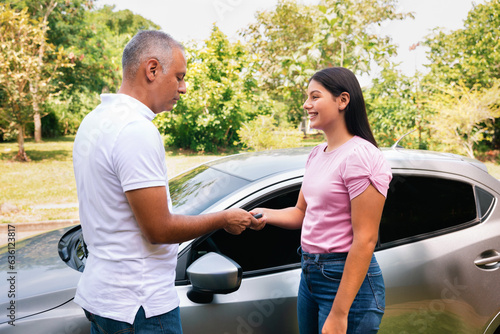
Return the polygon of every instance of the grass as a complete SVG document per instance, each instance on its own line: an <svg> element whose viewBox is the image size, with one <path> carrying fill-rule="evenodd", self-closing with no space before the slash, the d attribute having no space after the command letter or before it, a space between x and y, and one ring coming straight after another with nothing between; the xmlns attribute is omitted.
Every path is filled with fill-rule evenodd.
<svg viewBox="0 0 500 334"><path fill-rule="evenodd" d="M25 151L32 161L28 163L15 162L11 159L17 152L17 143L0 143L0 183L2 187L0 194L0 203L10 203L21 210L15 213L0 214L0 222L27 222L45 220L70 219L78 219L77 207L67 208L69 204L76 203L76 188L72 166L72 155L73 137L65 137L54 140L47 140L39 145L27 140L25 144ZM62 208L52 208L46 209L44 206L58 204Z"/></svg>
<svg viewBox="0 0 500 334"><path fill-rule="evenodd" d="M0 222L6 223L29 222L68 219L78 219L76 184L74 178L72 161L73 135L52 140L47 138L43 143L37 144L28 139L25 144L25 149L32 162L26 163L11 160L17 154L17 143L0 143L0 182L2 190L0 194L0 204L8 203L17 207L20 211L0 214ZM185 170L207 161L220 157L222 155L205 155L179 150L167 150L166 159L169 176L174 176Z"/></svg>
<svg viewBox="0 0 500 334"><path fill-rule="evenodd" d="M77 197L72 162L73 135L54 139L46 139L43 143L37 144L28 139L25 144L25 150L32 161L28 163L17 162L11 159L17 154L17 143L0 143L0 204L9 203L19 208L18 212L0 214L0 222L6 223L29 222L68 219L78 219ZM207 161L236 152L229 152L222 154L200 154L193 151L166 149L166 160L169 176L172 177L188 169ZM490 174L500 180L500 164L492 162L485 162ZM324 140L322 135L311 135L304 139L303 146L313 146Z"/></svg>

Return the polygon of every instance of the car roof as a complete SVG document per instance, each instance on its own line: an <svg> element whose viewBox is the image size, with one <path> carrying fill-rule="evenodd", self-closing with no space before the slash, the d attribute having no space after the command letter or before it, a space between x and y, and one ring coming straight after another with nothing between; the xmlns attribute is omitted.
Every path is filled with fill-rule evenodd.
<svg viewBox="0 0 500 334"><path fill-rule="evenodd" d="M205 165L228 174L251 181L253 181L279 173L304 168L308 156L312 148L310 147L302 147L298 148L273 150L246 153L242 153L214 160L205 164Z"/></svg>
<svg viewBox="0 0 500 334"><path fill-rule="evenodd" d="M230 156L214 160L205 164L206 166L237 177L252 181L271 176L275 174L304 168L308 156L313 147L296 148L273 150L245 153ZM476 176L476 174L487 174L487 168L483 163L477 160L454 154L430 151L399 148L380 148L392 169L407 169L452 172L469 176Z"/></svg>

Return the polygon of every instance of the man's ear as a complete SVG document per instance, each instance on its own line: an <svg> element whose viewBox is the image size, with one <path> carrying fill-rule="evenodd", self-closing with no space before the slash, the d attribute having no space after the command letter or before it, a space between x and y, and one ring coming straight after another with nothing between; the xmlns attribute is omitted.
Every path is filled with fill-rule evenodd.
<svg viewBox="0 0 500 334"><path fill-rule="evenodd" d="M153 59L149 59L146 64L146 76L149 82L150 81L151 82L155 80L159 70L160 70L160 65L157 59L151 58Z"/></svg>
<svg viewBox="0 0 500 334"><path fill-rule="evenodd" d="M340 94L337 99L339 99L339 108L341 111L345 110L348 105L350 101L350 97L349 93L345 92L344 92Z"/></svg>

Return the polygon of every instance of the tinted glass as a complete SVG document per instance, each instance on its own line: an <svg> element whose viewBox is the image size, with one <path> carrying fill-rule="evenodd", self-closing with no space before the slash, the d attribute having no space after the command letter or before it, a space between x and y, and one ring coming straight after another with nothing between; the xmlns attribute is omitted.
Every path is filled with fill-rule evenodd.
<svg viewBox="0 0 500 334"><path fill-rule="evenodd" d="M422 238L434 232L449 229L464 224L478 221L474 191L472 185L456 181L438 178L394 175L391 182L381 221L380 232L380 242L383 246L387 243L415 237Z"/></svg>
<svg viewBox="0 0 500 334"><path fill-rule="evenodd" d="M488 215L494 203L494 196L481 188L477 187L476 188L476 197L477 195L480 211L479 217L480 216L483 220Z"/></svg>
<svg viewBox="0 0 500 334"><path fill-rule="evenodd" d="M179 214L185 214L194 215L198 214L229 194L238 189L248 184L248 181L228 174L206 166L201 166L197 168L180 175L169 181L169 188L174 209L174 213Z"/></svg>
<svg viewBox="0 0 500 334"><path fill-rule="evenodd" d="M208 237L200 240L194 244L190 254L190 262L209 252L217 252L226 255L238 263L246 274L253 271L266 270L286 265L297 264L301 261L296 251L300 245L300 230L287 230L268 225L259 231L247 230L240 235L232 235L222 230L217 231ZM264 202L261 202L252 207L258 206L278 209L295 206L297 200L299 189L294 189L293 191L281 192L268 199Z"/></svg>

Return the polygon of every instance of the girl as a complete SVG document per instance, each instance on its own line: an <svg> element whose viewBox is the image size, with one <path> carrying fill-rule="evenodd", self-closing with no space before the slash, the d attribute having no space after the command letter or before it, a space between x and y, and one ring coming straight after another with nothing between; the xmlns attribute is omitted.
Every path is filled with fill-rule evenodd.
<svg viewBox="0 0 500 334"><path fill-rule="evenodd" d="M308 112L311 127L323 131L327 142L314 147L308 159L302 186L296 206L279 210L256 208L251 212L263 214L262 220L269 224L288 229L302 228L301 247L302 272L297 304L300 334L335 333L357 333L364 334L377 332L385 307L385 289L381 271L373 253L378 239L378 229L389 184L392 177L390 169L377 145L370 128L360 85L351 70L339 67L320 70L310 79L307 99L303 107Z"/></svg>

